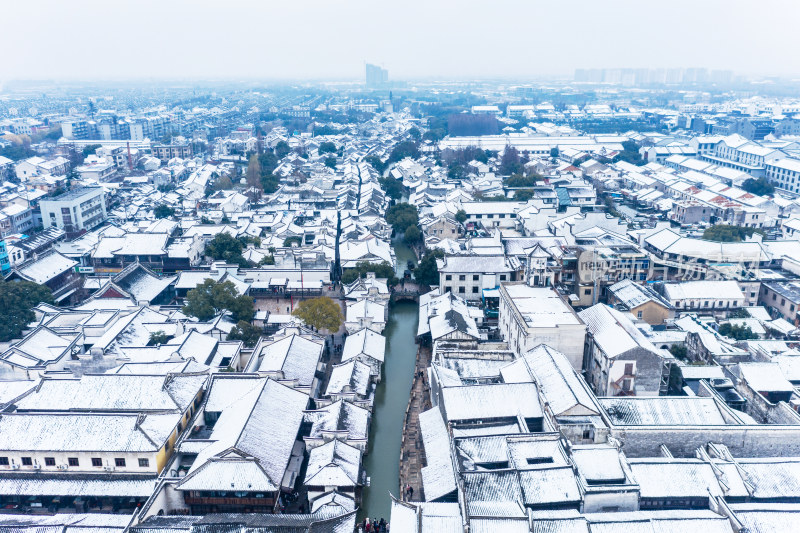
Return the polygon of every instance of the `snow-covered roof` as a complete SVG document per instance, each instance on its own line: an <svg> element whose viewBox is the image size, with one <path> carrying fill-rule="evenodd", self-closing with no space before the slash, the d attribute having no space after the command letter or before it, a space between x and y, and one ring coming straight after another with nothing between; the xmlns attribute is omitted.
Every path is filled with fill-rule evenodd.
<svg viewBox="0 0 800 533"><path fill-rule="evenodd" d="M258 372L282 372L285 379L297 379L300 384L309 386L313 382L318 365L323 353L324 345L315 341L296 334L292 334L284 338L263 346L260 353L261 361Z"/></svg>
<svg viewBox="0 0 800 533"><path fill-rule="evenodd" d="M0 417L0 450L17 451L63 451L86 452L156 452L163 447L183 416L179 413L167 414L148 414L140 421L138 415L71 414L5 414Z"/></svg>
<svg viewBox="0 0 800 533"><path fill-rule="evenodd" d="M328 396L350 392L354 393L362 397L366 396L370 382L370 367L357 359L352 359L336 365L333 365L326 390L324 395Z"/></svg>
<svg viewBox="0 0 800 533"><path fill-rule="evenodd" d="M34 258L16 267L15 270L20 276L27 280L40 284L44 284L59 275L77 266L77 262L62 255L54 250Z"/></svg>
<svg viewBox="0 0 800 533"><path fill-rule="evenodd" d="M659 355L658 350L647 337L645 337L629 318L622 313L603 304L597 304L578 313L579 317L586 323L587 329L593 336L594 341L608 357L613 358L635 349L640 348Z"/></svg>
<svg viewBox="0 0 800 533"><path fill-rule="evenodd" d="M304 480L305 485L333 487L352 487L360 484L359 474L361 469L361 450L338 440L334 440L311 450Z"/></svg>
<svg viewBox="0 0 800 533"><path fill-rule="evenodd" d="M592 395L586 389L581 379L575 372L571 364L563 354L543 344L532 349L522 357L502 368L500 372L503 377L504 382L529 382L534 378L541 392L550 405L555 416L575 415L586 416L599 414Z"/></svg>
<svg viewBox="0 0 800 533"><path fill-rule="evenodd" d="M208 378L207 374L149 375L119 374L102 374L98 375L85 375L80 379L43 379L36 391L17 402L17 412L36 411L150 412L159 411L184 412L194 400Z"/></svg>
<svg viewBox="0 0 800 533"><path fill-rule="evenodd" d="M323 438L325 433L334 432L345 432L347 440L367 440L370 416L369 411L352 403L343 400L339 400L329 405L313 411L306 411L305 420L312 423L311 431L309 436L313 438Z"/></svg>
<svg viewBox="0 0 800 533"><path fill-rule="evenodd" d="M208 439L210 443L198 454L190 469L190 474L200 468L208 461L229 449L234 449L243 457L254 457L275 487L280 486L288 465L309 399L306 394L269 379L223 375L215 375L210 386L209 401L214 401L214 409L221 409L221 413ZM206 411L210 411L208 401L205 406ZM223 387L215 392L217 386Z"/></svg>
<svg viewBox="0 0 800 533"><path fill-rule="evenodd" d="M427 465L421 469L423 488L426 499L434 500L444 496L456 490L456 480L450 453L449 437L440 410L435 408L419 414L419 426L424 446Z"/></svg>
<svg viewBox="0 0 800 533"><path fill-rule="evenodd" d="M665 283L663 286L666 296L670 301L701 299L716 299L721 300L725 299L744 300L744 294L736 281L730 280L703 280L701 281L690 281L674 283Z"/></svg>
<svg viewBox="0 0 800 533"><path fill-rule="evenodd" d="M512 384L495 384L460 386L443 388L441 392L447 421L515 417L521 414L524 418L542 418L542 412L538 399L538 391L533 383L514 383Z"/></svg>
<svg viewBox="0 0 800 533"><path fill-rule="evenodd" d="M613 424L620 425L679 426L704 425L724 425L728 424L716 401L712 398L700 397L616 397L612 398L597 398L601 405Z"/></svg>
<svg viewBox="0 0 800 533"><path fill-rule="evenodd" d="M346 361L362 354L375 360L380 362L384 362L386 338L383 336L367 328L364 328L346 337L342 355L342 361Z"/></svg>

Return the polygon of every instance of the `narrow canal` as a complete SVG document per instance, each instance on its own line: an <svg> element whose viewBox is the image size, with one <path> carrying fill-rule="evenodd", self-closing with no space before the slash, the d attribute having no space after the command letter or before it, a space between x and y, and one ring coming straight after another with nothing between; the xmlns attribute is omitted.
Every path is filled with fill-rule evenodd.
<svg viewBox="0 0 800 533"><path fill-rule="evenodd" d="M401 278L408 267L408 261L412 261L415 266L417 263L417 258L413 250L400 239L395 239L393 242L393 247L395 254L396 261L395 262L395 271L397 276Z"/></svg>
<svg viewBox="0 0 800 533"><path fill-rule="evenodd" d="M376 393L369 439L369 453L366 457L364 466L370 479L370 486L364 490L361 519L365 516L389 519L391 507L389 493L399 496L399 466L400 448L405 411L407 407L415 368L417 347L415 341L419 309L417 304L410 302L393 303L389 313L389 320L383 334L387 339L382 381ZM396 268L398 276L402 276L408 260L416 260L413 251L401 242L395 242L394 247L397 261Z"/></svg>

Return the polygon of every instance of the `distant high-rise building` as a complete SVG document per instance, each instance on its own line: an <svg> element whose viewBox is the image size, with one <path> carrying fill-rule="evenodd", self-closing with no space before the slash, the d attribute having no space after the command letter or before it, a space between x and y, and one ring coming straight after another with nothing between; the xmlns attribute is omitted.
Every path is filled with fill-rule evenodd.
<svg viewBox="0 0 800 533"><path fill-rule="evenodd" d="M366 66L366 83L367 87L380 87L386 85L388 82L388 70L382 68L376 65L367 63Z"/></svg>

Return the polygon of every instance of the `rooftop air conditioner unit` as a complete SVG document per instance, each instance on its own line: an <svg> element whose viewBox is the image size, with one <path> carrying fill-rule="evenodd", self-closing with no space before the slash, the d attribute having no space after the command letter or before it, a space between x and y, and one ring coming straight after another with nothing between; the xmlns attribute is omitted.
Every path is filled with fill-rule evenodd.
<svg viewBox="0 0 800 533"><path fill-rule="evenodd" d="M105 471L112 472L116 469L115 468L114 466L105 466L104 469Z"/></svg>
<svg viewBox="0 0 800 533"><path fill-rule="evenodd" d="M11 466L13 470L17 470L20 469L20 465L18 464L12 464Z"/></svg>
<svg viewBox="0 0 800 533"><path fill-rule="evenodd" d="M66 464L61 464L60 466L59 464L57 468L60 470L66 470L68 469L68 465Z"/></svg>
<svg viewBox="0 0 800 533"><path fill-rule="evenodd" d="M36 462L33 466L33 469L36 470L41 470L41 465L37 463Z"/></svg>

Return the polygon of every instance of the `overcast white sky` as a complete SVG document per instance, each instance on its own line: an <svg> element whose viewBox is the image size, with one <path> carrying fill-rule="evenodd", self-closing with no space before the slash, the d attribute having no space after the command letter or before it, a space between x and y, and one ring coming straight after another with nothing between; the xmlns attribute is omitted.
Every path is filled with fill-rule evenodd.
<svg viewBox="0 0 800 533"><path fill-rule="evenodd" d="M700 67L730 69L742 74L793 75L800 73L800 34L797 30L800 8L798 0L473 0L449 1L426 0L280 0L0 0L0 16L3 48L0 57L0 79L35 78L191 78L362 79L365 61L388 67L391 79L522 77L571 74L575 68L610 67Z"/></svg>

